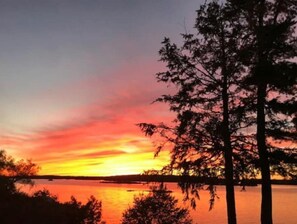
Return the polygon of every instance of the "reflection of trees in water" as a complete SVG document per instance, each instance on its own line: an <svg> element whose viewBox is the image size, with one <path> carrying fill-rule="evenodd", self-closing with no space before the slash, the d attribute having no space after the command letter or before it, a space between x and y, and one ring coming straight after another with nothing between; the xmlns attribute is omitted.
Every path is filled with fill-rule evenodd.
<svg viewBox="0 0 297 224"><path fill-rule="evenodd" d="M123 214L122 224L191 224L192 222L191 218L190 218L188 209L179 207L177 206L178 200L174 198L162 183L159 187L155 187L151 188L151 192L147 195L140 194L139 196L134 198L133 207L128 208Z"/></svg>

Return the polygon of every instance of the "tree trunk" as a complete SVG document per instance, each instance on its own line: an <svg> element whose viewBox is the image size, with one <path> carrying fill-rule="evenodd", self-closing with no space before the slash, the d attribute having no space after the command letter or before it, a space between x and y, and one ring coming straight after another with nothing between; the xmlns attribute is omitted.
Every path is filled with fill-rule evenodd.
<svg viewBox="0 0 297 224"><path fill-rule="evenodd" d="M228 220L228 224L235 224L237 223L236 218L235 195L234 191L233 170L233 160L232 156L233 152L231 142L231 137L229 123L229 105L228 84L226 70L225 66L222 66L223 83L222 87L223 113L223 128L222 132L223 136L224 146L225 154L224 152L225 162L225 170L226 192L227 212Z"/></svg>
<svg viewBox="0 0 297 224"><path fill-rule="evenodd" d="M262 179L262 188L261 217L261 224L273 224L272 217L272 192L271 188L270 167L268 157L268 153L266 145L265 128L265 105L266 91L267 85L262 83L258 84L257 103L257 145L259 154Z"/></svg>
<svg viewBox="0 0 297 224"><path fill-rule="evenodd" d="M265 66L267 57L264 53L265 45L265 37L262 30L264 27L265 4L265 0L260 0L259 10L257 39L258 45L258 71L256 72L257 86L257 132L256 136L257 140L257 145L259 156L260 162L260 166L262 178L261 177L262 182L261 191L262 195L261 208L261 224L272 224L272 195L270 173L270 167L267 148L266 144L265 117L265 103L266 99L267 85L265 79Z"/></svg>

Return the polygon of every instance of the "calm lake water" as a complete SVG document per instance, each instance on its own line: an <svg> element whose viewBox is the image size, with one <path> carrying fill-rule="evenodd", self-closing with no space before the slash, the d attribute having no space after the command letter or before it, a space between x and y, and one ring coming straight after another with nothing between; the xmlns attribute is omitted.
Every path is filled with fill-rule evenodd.
<svg viewBox="0 0 297 224"><path fill-rule="evenodd" d="M124 210L133 205L133 197L142 193L147 194L150 185L142 184L124 184L102 183L98 181L70 180L56 180L52 181L44 180L35 180L36 185L32 189L22 186L21 189L29 193L46 188L53 194L57 195L60 201L66 201L70 200L71 195L75 196L78 200L85 202L90 195L94 195L98 199L102 201L103 209L103 220L110 224L119 224ZM274 224L297 224L297 186L273 185L273 212ZM217 191L219 198L216 202L213 210L208 211L209 205L209 195L208 191L200 191L200 199L197 203L197 209L190 212L194 223L203 224L223 224L227 223L225 200L225 193L224 186L218 186ZM240 187L236 187L236 196L237 216L239 224L253 224L260 223L260 186L255 187L247 187L245 192L242 192ZM173 191L173 195L177 198L182 206L190 207L188 203L182 203L183 196L176 183L166 183L168 189Z"/></svg>

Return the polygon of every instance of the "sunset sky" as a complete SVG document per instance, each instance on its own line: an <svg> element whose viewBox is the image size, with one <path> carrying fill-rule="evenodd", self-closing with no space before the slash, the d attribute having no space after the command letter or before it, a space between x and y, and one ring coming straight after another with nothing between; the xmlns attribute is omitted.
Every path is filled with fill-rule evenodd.
<svg viewBox="0 0 297 224"><path fill-rule="evenodd" d="M153 146L150 140L144 136L135 124L141 122L169 121L171 116L165 104L150 104L154 99L167 91L166 86L156 82L153 74L164 70L164 64L158 61L158 51L165 36L171 37L174 42L182 41L179 34L192 30L195 18L195 11L202 1L194 0L81 0L0 0L0 26L1 30L0 53L0 147L16 158L31 159L41 167L40 174L79 175L108 175L138 173L148 169L162 167L168 160L168 154L163 152L157 160L153 158Z"/></svg>

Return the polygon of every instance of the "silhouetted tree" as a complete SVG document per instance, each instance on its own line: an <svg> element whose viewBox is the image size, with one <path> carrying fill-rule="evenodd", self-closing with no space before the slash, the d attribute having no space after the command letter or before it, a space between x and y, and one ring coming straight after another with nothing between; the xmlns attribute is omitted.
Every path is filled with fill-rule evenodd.
<svg viewBox="0 0 297 224"><path fill-rule="evenodd" d="M104 223L101 219L102 206L100 201L98 201L93 195L89 198L86 204L83 204L72 197L70 202L59 203L57 196L51 195L48 190L37 191L31 196L17 190L15 186L16 182L28 184L33 184L33 181L29 177L37 174L39 167L30 160L21 160L17 161L11 156L7 155L5 151L1 150L0 153L0 224L41 224L92 224Z"/></svg>
<svg viewBox="0 0 297 224"><path fill-rule="evenodd" d="M177 114L173 128L163 124L156 125L152 124L138 124L147 135L151 136L157 133L166 140L157 146L157 153L166 146L166 142L173 144L171 163L172 169L181 170L182 174L213 177L222 175L226 181L226 195L228 219L229 224L236 223L234 188L234 176L238 177L247 173L253 173L253 168L246 164L255 157L247 140L240 130L249 124L249 120L245 118L241 103L241 98L244 94L239 87L240 80L244 77L244 68L237 58L238 49L242 43L240 42L241 34L235 25L239 17L234 13L230 13L217 0L199 7L195 26L198 35L188 34L183 34L184 43L182 47L178 47L167 38L163 42L164 47L160 50L161 60L167 63L168 70L157 74L158 81L172 84L178 89L176 93L163 96L156 101L166 102L170 105L170 109ZM213 205L214 195L211 199L211 205ZM183 187L190 187L186 183Z"/></svg>
<svg viewBox="0 0 297 224"><path fill-rule="evenodd" d="M256 137L259 156L259 164L262 176L262 191L261 222L264 224L272 224L272 206L271 173L277 173L283 176L287 176L296 177L297 150L293 143L297 141L296 122L296 115L297 107L296 103L297 89L297 66L296 62L297 50L296 28L297 10L297 0L274 0L270 1L264 0L243 0L245 1L229 0L229 4L236 14L240 14L240 20L238 20L238 24L246 36L245 46L242 50L240 54L239 60L243 61L248 68L248 76L243 84L247 90L256 92L249 97L255 99L255 103L251 105L251 99L247 106L251 113L256 113ZM280 142L287 143L291 143L291 147L279 146Z"/></svg>
<svg viewBox="0 0 297 224"><path fill-rule="evenodd" d="M30 176L35 175L36 175L39 169L39 167L30 160L23 160L15 161L11 156L7 155L5 151L4 150L0 150L0 194L14 193L16 191L15 184L17 182L19 182L27 184L33 184L33 182L30 178Z"/></svg>
<svg viewBox="0 0 297 224"><path fill-rule="evenodd" d="M88 200L86 204L83 204L72 197L70 201L63 203L59 202L57 197L53 195L52 196L48 190L36 191L32 196L28 196L27 194L19 192L12 194L5 198L0 197L0 224L20 224L18 223L26 224L75 224L97 224L101 223L101 215L102 207L100 202L92 196Z"/></svg>
<svg viewBox="0 0 297 224"><path fill-rule="evenodd" d="M123 213L122 224L191 224L192 222L189 216L189 211L185 208L181 208L177 206L178 201L171 195L163 185L161 185L157 188L152 188L150 193L147 195L141 195L134 198L134 203L133 207L129 208Z"/></svg>

